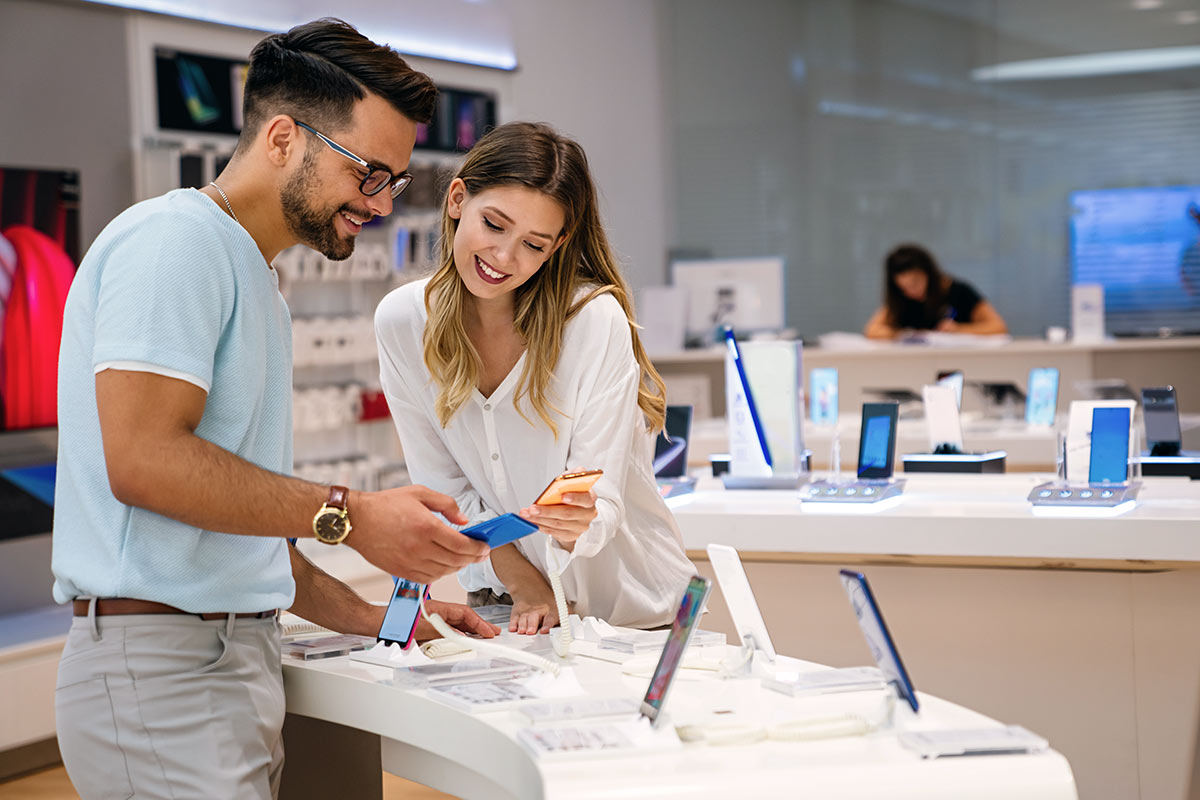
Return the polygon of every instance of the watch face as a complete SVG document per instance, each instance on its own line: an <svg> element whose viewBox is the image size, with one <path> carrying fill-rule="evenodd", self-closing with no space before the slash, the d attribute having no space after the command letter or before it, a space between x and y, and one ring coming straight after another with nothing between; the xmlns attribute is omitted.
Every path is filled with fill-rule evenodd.
<svg viewBox="0 0 1200 800"><path fill-rule="evenodd" d="M347 531L349 523L348 517L336 511L328 511L318 517L315 524L315 532L319 538L327 540L337 540L344 536Z"/></svg>

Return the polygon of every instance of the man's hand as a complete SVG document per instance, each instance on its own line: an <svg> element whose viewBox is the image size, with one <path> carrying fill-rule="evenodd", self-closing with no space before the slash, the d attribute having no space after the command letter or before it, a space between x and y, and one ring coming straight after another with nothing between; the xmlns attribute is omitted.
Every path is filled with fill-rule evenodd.
<svg viewBox="0 0 1200 800"><path fill-rule="evenodd" d="M473 609L461 604L425 599L425 607L429 612L438 614L452 627L466 634L475 634L483 638L493 638L500 633L500 628L483 620ZM416 640L423 641L442 637L422 615L416 631Z"/></svg>
<svg viewBox="0 0 1200 800"><path fill-rule="evenodd" d="M348 506L353 528L345 543L359 552L371 563L392 575L427 584L488 557L489 549L484 543L466 536L440 521L432 512L438 512L457 525L467 521L449 497L422 486L410 486L380 492L362 493L352 491Z"/></svg>

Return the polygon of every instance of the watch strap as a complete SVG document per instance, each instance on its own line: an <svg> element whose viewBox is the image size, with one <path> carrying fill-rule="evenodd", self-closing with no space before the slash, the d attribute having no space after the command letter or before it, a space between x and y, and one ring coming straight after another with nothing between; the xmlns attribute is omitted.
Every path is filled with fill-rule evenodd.
<svg viewBox="0 0 1200 800"><path fill-rule="evenodd" d="M346 486L330 486L330 493L326 505L343 511L347 511L348 496L349 490Z"/></svg>

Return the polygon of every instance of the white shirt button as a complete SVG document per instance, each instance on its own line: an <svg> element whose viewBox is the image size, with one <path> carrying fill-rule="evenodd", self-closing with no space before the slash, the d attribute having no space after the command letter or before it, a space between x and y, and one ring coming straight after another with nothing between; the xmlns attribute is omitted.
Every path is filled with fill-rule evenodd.
<svg viewBox="0 0 1200 800"><path fill-rule="evenodd" d="M499 459L499 454L494 452L491 456L491 460L495 461Z"/></svg>
<svg viewBox="0 0 1200 800"><path fill-rule="evenodd" d="M483 405L483 409L486 411L490 411L491 409L491 405L490 403Z"/></svg>

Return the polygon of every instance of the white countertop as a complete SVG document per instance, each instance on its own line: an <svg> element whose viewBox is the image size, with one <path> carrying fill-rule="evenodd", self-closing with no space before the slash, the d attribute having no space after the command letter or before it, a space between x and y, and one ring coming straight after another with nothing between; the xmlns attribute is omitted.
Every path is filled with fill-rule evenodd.
<svg viewBox="0 0 1200 800"><path fill-rule="evenodd" d="M801 502L797 491L701 491L669 500L688 550L702 550L710 543L728 544L744 551L801 554L854 554L862 556L927 557L1033 560L1044 566L1080 566L1079 562L1100 561L1153 562L1193 562L1200 568L1200 483L1179 478L1145 478L1136 506L1115 517L1109 511L1037 512L1026 499L1031 489L1051 476L1034 474L1001 475L909 475L901 501L879 511L859 506ZM701 487L720 485L708 479Z"/></svg>
<svg viewBox="0 0 1200 800"><path fill-rule="evenodd" d="M1032 755L923 760L899 744L894 732L810 742L769 742L725 747L691 743L675 751L546 763L535 760L515 739L520 720L511 710L469 715L427 698L423 692L402 690L386 684L392 670L340 658L312 662L284 661L288 711L376 733L383 737L383 769L465 797L512 798L706 798L794 796L798 786L810 797L875 798L884 795L900 798L1076 798L1074 779L1066 759L1056 752ZM761 688L757 679L718 680L712 672L685 670L680 674L668 700L672 724L705 720L776 721L846 711L870 714L881 704L880 691L794 698ZM637 698L645 691L646 679L621 675L619 665L576 656L572 662L577 677L588 694ZM921 715L904 723L910 730L988 727L1000 724L963 707L923 694Z"/></svg>

